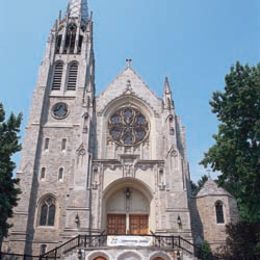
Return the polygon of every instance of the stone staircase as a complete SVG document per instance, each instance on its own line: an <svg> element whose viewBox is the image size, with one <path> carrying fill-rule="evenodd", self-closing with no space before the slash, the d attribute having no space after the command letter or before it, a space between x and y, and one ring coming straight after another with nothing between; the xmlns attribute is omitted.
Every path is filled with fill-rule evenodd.
<svg viewBox="0 0 260 260"><path fill-rule="evenodd" d="M77 251L73 251L63 258L61 259L68 260L77 260L79 259ZM146 255L142 255L141 258L137 258L134 256L129 255L129 256L124 258L124 260L151 260L151 257L150 257ZM198 258L194 256L192 256L184 252L182 252L180 260L198 260ZM89 252L88 251L84 251L82 255L82 259L87 260L92 260L93 258ZM119 258L113 256L108 259L110 260L116 260ZM172 257L170 258L163 258L169 260L170 259L177 260L177 258L176 257ZM118 250L114 249L114 253L118 254ZM136 251L142 253L142 251L140 252L137 248ZM119 250L119 253L123 251L121 250L123 249ZM106 250L103 250L103 252L106 252ZM133 252L132 250L129 251ZM121 258L119 259L121 260Z"/></svg>
<svg viewBox="0 0 260 260"><path fill-rule="evenodd" d="M122 235L108 236L102 233L98 235L80 235L53 249L40 257L40 259L54 259L77 260L79 259L90 260L100 256L108 260L150 260L157 257L167 260L190 260L199 259L194 256L194 252L199 250L190 241L186 240L179 236L163 236L154 234L152 235Z"/></svg>

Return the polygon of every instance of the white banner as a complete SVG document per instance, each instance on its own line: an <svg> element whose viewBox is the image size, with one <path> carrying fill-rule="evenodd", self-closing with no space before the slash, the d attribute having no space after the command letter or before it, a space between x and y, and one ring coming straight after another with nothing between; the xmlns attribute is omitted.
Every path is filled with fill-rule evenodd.
<svg viewBox="0 0 260 260"><path fill-rule="evenodd" d="M154 237L138 236L108 236L107 239L107 246L113 247L116 246L126 246L147 247L152 246L153 238Z"/></svg>

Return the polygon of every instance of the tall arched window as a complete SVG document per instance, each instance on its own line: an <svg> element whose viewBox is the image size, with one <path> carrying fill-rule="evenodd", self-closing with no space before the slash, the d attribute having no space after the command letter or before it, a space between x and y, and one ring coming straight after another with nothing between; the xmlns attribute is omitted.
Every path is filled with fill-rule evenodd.
<svg viewBox="0 0 260 260"><path fill-rule="evenodd" d="M217 223L224 223L224 216L223 207L223 203L221 201L217 201L215 204L216 218Z"/></svg>
<svg viewBox="0 0 260 260"><path fill-rule="evenodd" d="M61 62L59 62L55 64L53 77L52 86L52 90L60 90L61 86L62 79L63 67L63 63Z"/></svg>
<svg viewBox="0 0 260 260"><path fill-rule="evenodd" d="M58 174L58 180L61 181L63 180L63 175L64 169L62 168L60 168Z"/></svg>
<svg viewBox="0 0 260 260"><path fill-rule="evenodd" d="M46 169L47 168L43 167L41 169L40 175L40 179L43 180L46 178Z"/></svg>
<svg viewBox="0 0 260 260"><path fill-rule="evenodd" d="M77 26L74 24L69 24L68 28L67 29L65 43L64 49L64 53L74 54L72 53L74 53L74 51L76 40Z"/></svg>
<svg viewBox="0 0 260 260"><path fill-rule="evenodd" d="M62 35L58 35L56 39L56 50L55 48L56 52L56 53L60 53L61 46L62 40Z"/></svg>
<svg viewBox="0 0 260 260"><path fill-rule="evenodd" d="M70 64L69 67L67 82L67 90L73 91L76 90L77 81L78 71L78 64L75 62L74 62Z"/></svg>
<svg viewBox="0 0 260 260"><path fill-rule="evenodd" d="M55 220L55 211L56 213L55 199L51 197L48 197L42 202L40 210L40 225L43 226L54 226Z"/></svg>

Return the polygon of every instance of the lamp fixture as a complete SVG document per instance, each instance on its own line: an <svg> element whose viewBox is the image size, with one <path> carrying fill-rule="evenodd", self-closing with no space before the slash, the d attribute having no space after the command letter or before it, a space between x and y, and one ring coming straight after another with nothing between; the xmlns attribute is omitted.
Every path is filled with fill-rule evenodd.
<svg viewBox="0 0 260 260"><path fill-rule="evenodd" d="M126 200L127 198L128 200L131 196L131 192L129 187L127 187L125 191Z"/></svg>
<svg viewBox="0 0 260 260"><path fill-rule="evenodd" d="M177 222L180 227L182 224L181 218L180 215L178 215Z"/></svg>
<svg viewBox="0 0 260 260"><path fill-rule="evenodd" d="M80 219L78 213L77 214L75 217L75 222L78 227L80 223Z"/></svg>

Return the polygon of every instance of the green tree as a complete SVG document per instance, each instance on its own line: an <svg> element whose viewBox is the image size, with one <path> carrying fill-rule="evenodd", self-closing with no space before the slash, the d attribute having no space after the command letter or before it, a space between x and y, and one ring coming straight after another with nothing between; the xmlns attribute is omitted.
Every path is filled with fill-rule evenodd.
<svg viewBox="0 0 260 260"><path fill-rule="evenodd" d="M207 180L208 180L208 176L207 175L203 175L198 181L197 184L195 183L191 180L190 179L190 183L192 195L196 196L199 191Z"/></svg>
<svg viewBox="0 0 260 260"><path fill-rule="evenodd" d="M226 226L226 231L227 235L226 244L222 254L218 255L222 258L227 259L231 257L238 260L251 259L260 259L259 241L260 229L260 225L258 224L251 223L244 221L236 223L231 223Z"/></svg>
<svg viewBox="0 0 260 260"><path fill-rule="evenodd" d="M237 200L242 219L254 222L260 222L260 127L260 65L249 67L248 65L244 66L237 63L225 78L225 88L223 92L215 92L210 103L213 113L215 113L220 123L217 134L214 137L216 143L209 149L201 163L206 167L210 166L215 171L221 172L218 180L218 184L226 189L234 195Z"/></svg>
<svg viewBox="0 0 260 260"><path fill-rule="evenodd" d="M213 258L211 250L209 243L205 240L204 240L201 246L201 259L206 260L214 259Z"/></svg>
<svg viewBox="0 0 260 260"><path fill-rule="evenodd" d="M12 160L12 155L17 152L21 150L21 146L19 143L19 137L18 135L22 117L20 113L17 117L12 113L9 118L5 121L5 112L2 104L0 102L0 251L1 249L1 245L4 237L6 237L8 233L8 229L12 226L6 222L8 218L12 217L13 213L12 208L17 205L18 195L21 191L16 186L18 183L18 179L13 179L13 171L15 168L15 164Z"/></svg>

